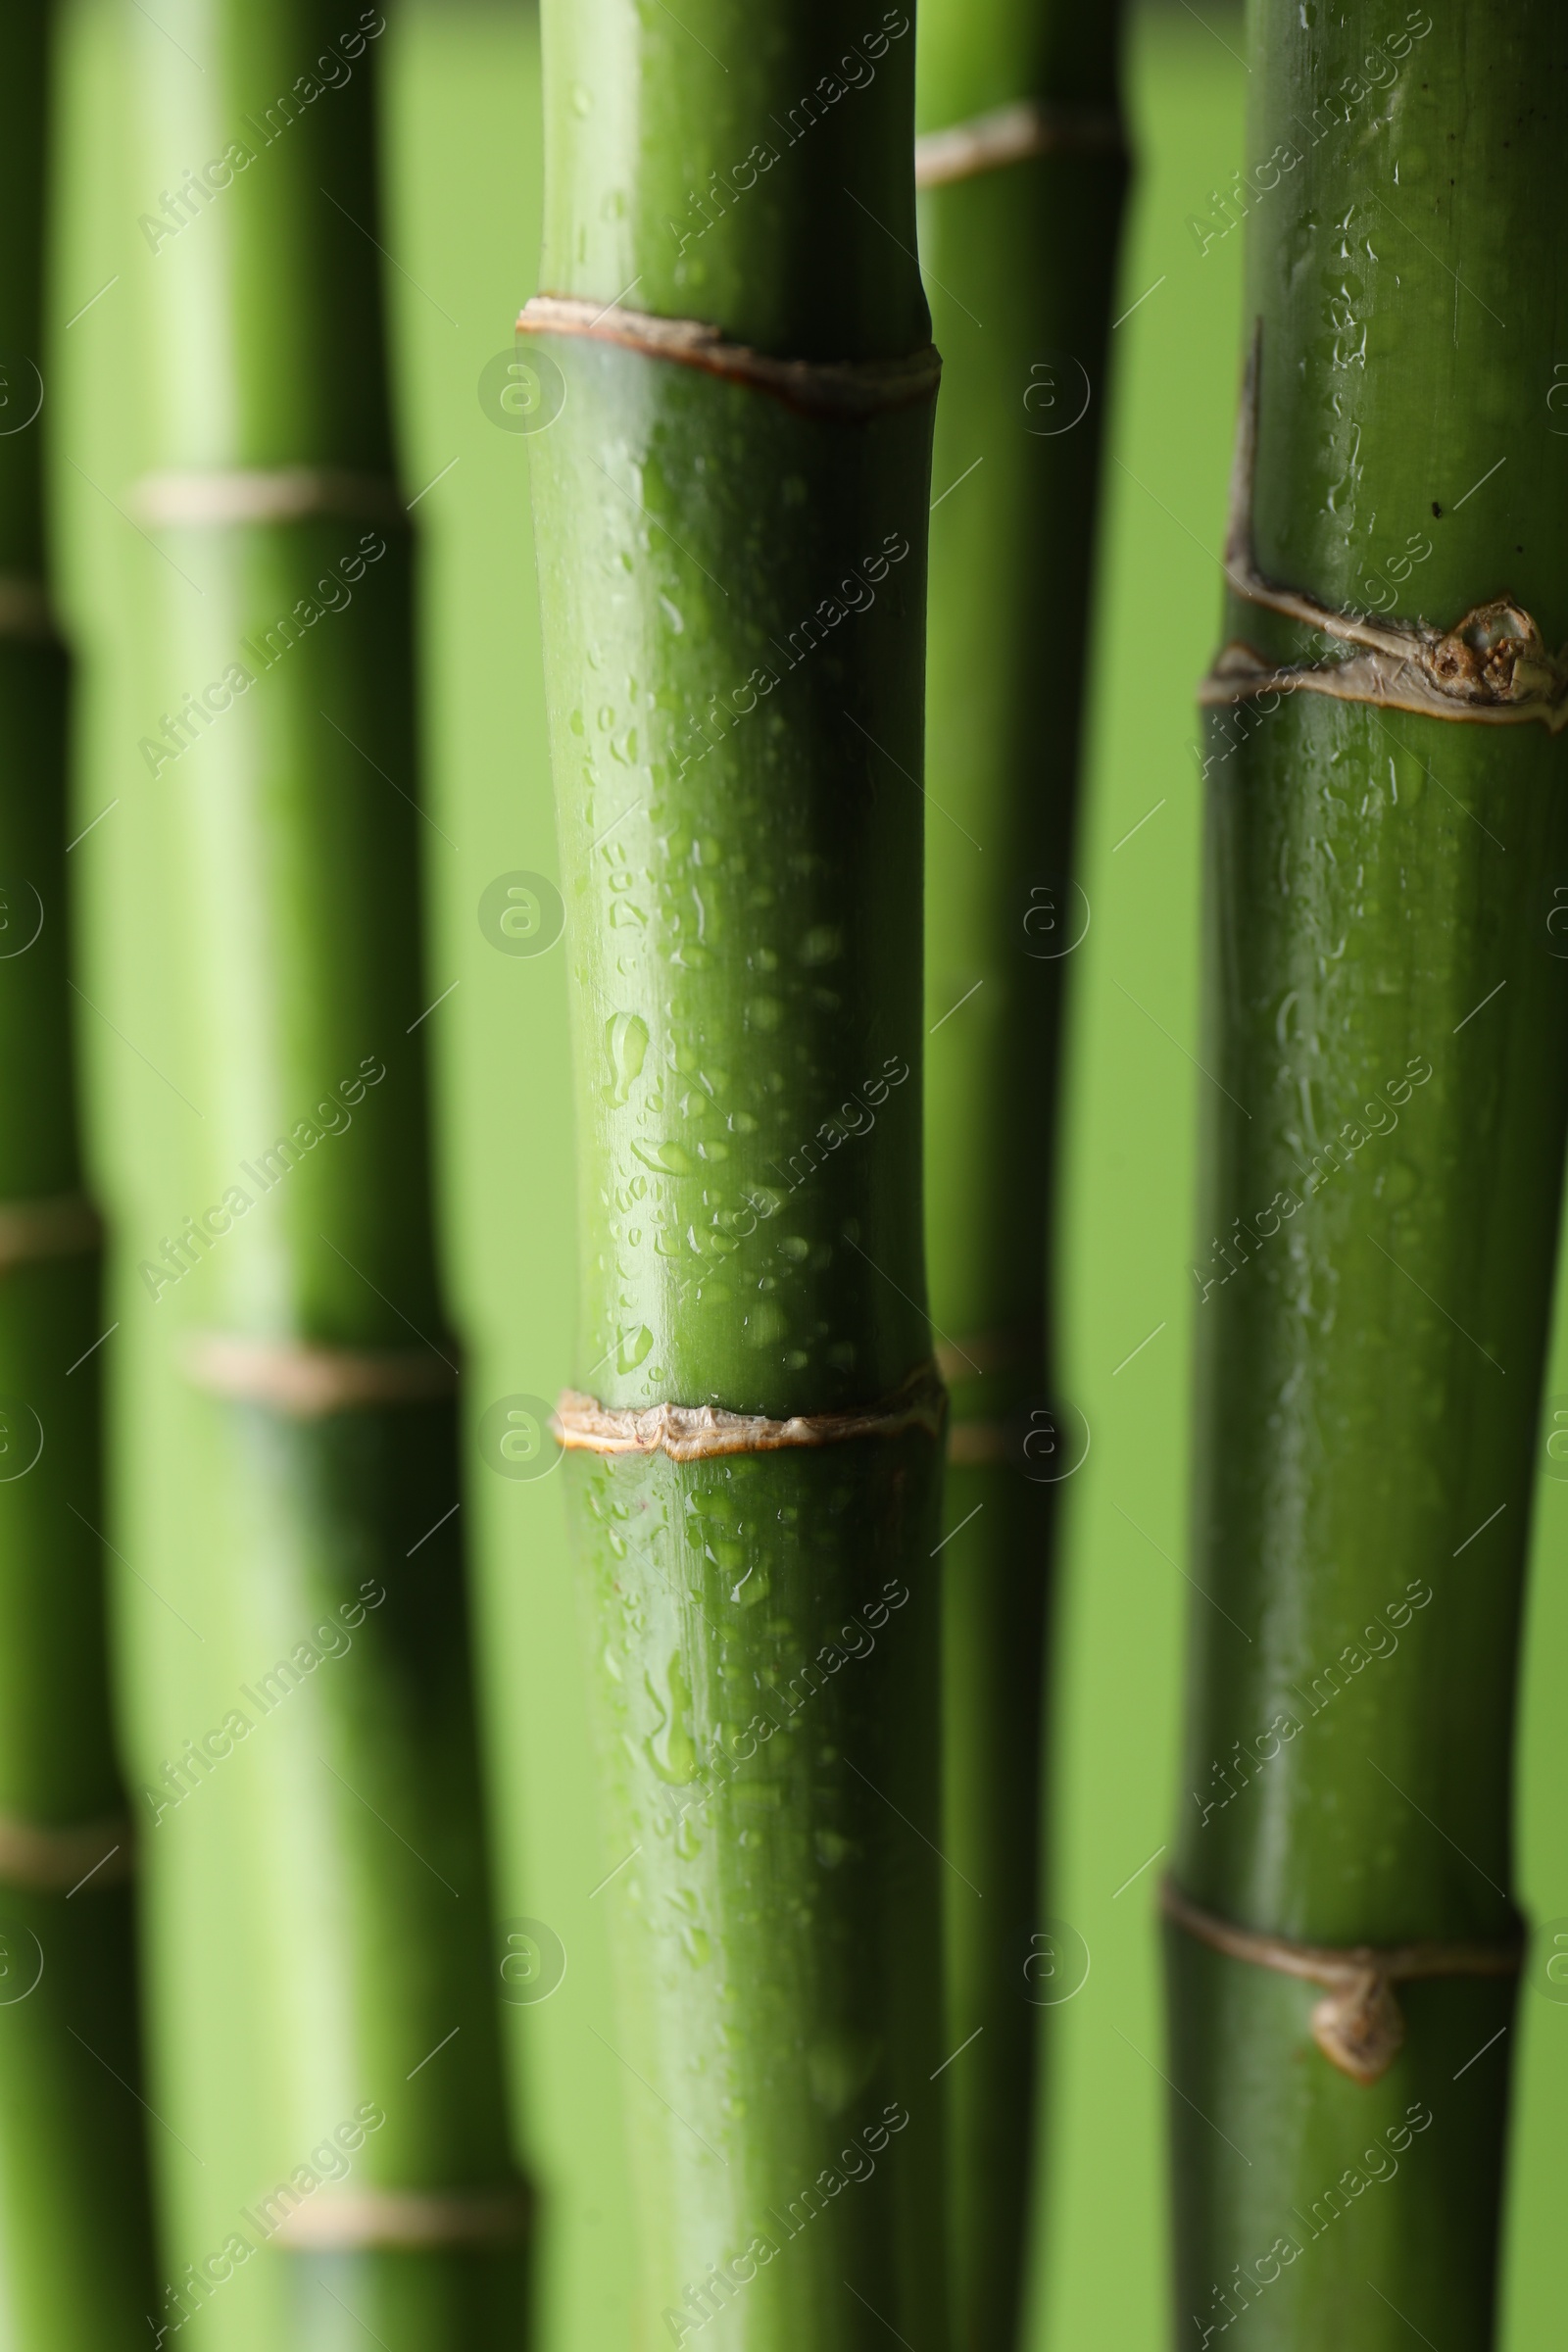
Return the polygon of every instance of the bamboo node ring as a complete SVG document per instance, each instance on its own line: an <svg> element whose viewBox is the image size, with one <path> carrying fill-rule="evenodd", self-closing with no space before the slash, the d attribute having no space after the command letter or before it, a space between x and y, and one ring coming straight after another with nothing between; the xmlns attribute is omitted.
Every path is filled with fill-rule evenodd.
<svg viewBox="0 0 1568 2352"><path fill-rule="evenodd" d="M578 1391L563 1391L551 1427L561 1448L609 1455L664 1453L677 1462L800 1447L819 1447L866 1437L896 1436L915 1428L939 1436L946 1412L947 1395L932 1363L917 1367L891 1396L868 1406L779 1419L735 1413L722 1408L662 1402L646 1408L612 1408Z"/></svg>
<svg viewBox="0 0 1568 2352"><path fill-rule="evenodd" d="M381 2247L402 2249L491 2248L514 2243L529 2234L532 2199L521 2183L501 2189L457 2191L366 2189L299 2202L269 2234L272 2243L289 2250L310 2251Z"/></svg>
<svg viewBox="0 0 1568 2352"><path fill-rule="evenodd" d="M55 1828L0 1814L0 1885L35 1892L74 1892L86 1882L95 1889L125 1882L133 1868L133 1834L130 1822L122 1817Z"/></svg>
<svg viewBox="0 0 1568 2352"><path fill-rule="evenodd" d="M1126 140L1121 121L1115 109L1019 100L918 137L915 143L915 186L919 190L942 186L1043 154L1126 154Z"/></svg>
<svg viewBox="0 0 1568 2352"><path fill-rule="evenodd" d="M225 1399L268 1406L297 1420L313 1420L349 1410L420 1403L452 1396L458 1383L458 1368L446 1358L427 1349L378 1348L353 1349L283 1340L263 1340L211 1332L190 1334L181 1352L181 1369L192 1384Z"/></svg>
<svg viewBox="0 0 1568 2352"><path fill-rule="evenodd" d="M805 415L842 421L859 421L936 396L941 361L932 344L905 358L858 362L784 360L727 340L718 328L705 321L661 317L573 297L535 294L514 322L518 333L559 334L611 342L654 358L669 361L770 394Z"/></svg>
<svg viewBox="0 0 1568 2352"><path fill-rule="evenodd" d="M84 1196L71 1194L30 1200L0 1201L0 1276L27 1263L92 1252L101 1246L102 1228L96 1209Z"/></svg>
<svg viewBox="0 0 1568 2352"><path fill-rule="evenodd" d="M1010 1458L1008 1441L1010 1433L1006 1424L995 1421L956 1418L949 1425L946 1459L951 1467L961 1468L989 1467L1006 1464Z"/></svg>
<svg viewBox="0 0 1568 2352"><path fill-rule="evenodd" d="M48 589L42 581L20 576L0 575L0 637L41 643L58 642L59 632Z"/></svg>
<svg viewBox="0 0 1568 2352"><path fill-rule="evenodd" d="M991 1329L938 1344L934 1357L941 1379L954 1386L988 1373L1037 1369L1044 1353L1044 1327L1033 1321L1010 1327Z"/></svg>
<svg viewBox="0 0 1568 2352"><path fill-rule="evenodd" d="M1327 608L1308 595L1270 582L1256 566L1252 526L1262 329L1259 320L1249 357L1240 405L1224 563L1227 584L1236 599L1289 617L1333 640L1364 649L1352 655L1276 665L1244 640L1227 643L1199 688L1199 703L1207 708L1228 707L1265 694L1307 691L1346 701L1460 722L1499 725L1541 721L1554 735L1568 724L1568 647L1555 657L1547 650L1535 619L1511 599L1497 598L1476 605L1446 631L1423 620L1389 620Z"/></svg>
<svg viewBox="0 0 1568 2352"><path fill-rule="evenodd" d="M1161 1883L1160 1903L1165 1918L1197 1940L1228 1957L1267 1968L1318 1984L1325 1992L1310 2013L1311 2032L1320 2050L1337 2069L1364 2086L1377 2082L1392 2065L1404 2041L1405 2024L1394 1988L1398 1983L1457 1977L1499 1977L1516 1975L1524 1957L1522 1935L1505 1943L1415 1942L1392 1947L1309 1945L1241 1928L1196 1905L1167 1875Z"/></svg>
<svg viewBox="0 0 1568 2352"><path fill-rule="evenodd" d="M1043 1327L1037 1322L1028 1321L1009 1327L995 1328L939 1343L934 1353L938 1374L949 1387L960 1387L987 1374L1015 1374L1038 1370L1043 1360L1045 1343ZM1017 1451L1015 1432L1006 1420L982 1413L953 1412L948 1421L946 1458L950 1467L966 1468L1004 1466L1013 1460Z"/></svg>
<svg viewBox="0 0 1568 2352"><path fill-rule="evenodd" d="M409 514L396 484L381 477L303 465L269 469L247 468L154 472L133 484L129 504L143 521L159 527L281 523L320 518L368 521L406 526Z"/></svg>

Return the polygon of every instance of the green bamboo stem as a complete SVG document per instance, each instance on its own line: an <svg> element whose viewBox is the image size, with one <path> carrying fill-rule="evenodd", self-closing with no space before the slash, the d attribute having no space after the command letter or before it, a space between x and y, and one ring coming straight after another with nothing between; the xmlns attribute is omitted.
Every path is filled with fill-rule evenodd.
<svg viewBox="0 0 1568 2352"><path fill-rule="evenodd" d="M606 0L545 9L547 219L541 284L581 311L531 308L524 357L565 399L531 448L578 1070L583 1391L620 1412L667 1402L775 1418L861 1411L899 1393L928 1360L919 1193L921 652L932 372L913 245L911 23L894 9L855 42L841 11L796 1L761 25L733 0L663 14ZM613 2032L638 2144L644 2335L684 2343L705 2326L744 2352L860 2352L894 2328L934 2348L945 2341L938 1972L935 1413L898 1433L688 1460L574 1452L566 1467L589 1598L603 1760L623 2000ZM693 318L772 361L837 363L780 378L731 350L712 372L649 348L650 329L609 320L630 343L571 332L619 298L660 318Z"/></svg>
<svg viewBox="0 0 1568 2352"><path fill-rule="evenodd" d="M1190 1717L1176 1880L1188 1898L1240 1928L1319 1946L1506 1943L1512 1934L1510 1767L1520 1593L1563 1147L1568 982L1545 924L1568 858L1564 744L1542 723L1470 724L1300 689L1215 709L1208 727L1208 1001L1201 1055L1208 1161L1196 1307L1200 1394ZM1517 598L1553 647L1568 633L1568 463L1544 404L1563 343L1560 129L1568 57L1545 10L1412 12L1369 51L1361 21L1261 0L1250 11L1249 320L1260 321L1254 530L1258 571L1337 612L1454 624L1488 599ZM1179 2333L1204 2341L1242 2321L1257 2347L1393 2352L1417 2334L1453 2352L1490 2346L1515 1983L1474 1971L1395 1987L1406 2039L1388 2071L1366 2083L1328 2062L1310 2029L1321 1989L1170 1927L1169 1942ZM1350 659L1354 646L1237 596L1226 628L1267 661Z"/></svg>
<svg viewBox="0 0 1568 2352"><path fill-rule="evenodd" d="M949 2045L965 2051L950 2072L955 2306L963 2346L1000 2352L1017 2333L1030 2180L1040 1999L1054 1987L1027 1968L1039 1933L1043 1707L1051 1540L1059 1486L1022 1476L1014 1420L1054 1393L1048 1260L1063 982L1084 920L1071 883L1083 669L1108 314L1126 167L1117 116L1118 10L938 0L922 9L918 101L921 244L945 371L935 443L928 666L927 1020L926 1175L932 1305L955 1401L944 1517L944 1849L965 1875L946 1880ZM955 157L956 133L991 125L994 145Z"/></svg>
<svg viewBox="0 0 1568 2352"><path fill-rule="evenodd" d="M96 1218L82 1195L75 1102L66 879L68 662L50 616L42 506L43 247L49 147L51 11L11 6L0 40L14 115L0 167L8 224L0 279L5 404L0 413L0 2337L78 2352L139 2344L152 2292L152 2231L139 2082L131 1832L112 1736L100 1541L98 1343L104 1331Z"/></svg>
<svg viewBox="0 0 1568 2352"><path fill-rule="evenodd" d="M267 2305L282 2341L335 2347L367 2329L394 2352L438 2352L511 2338L522 2322L524 2204L507 2147L465 1588L456 1412L457 1369L431 1250L423 1055L440 982L421 968L409 528L395 474L384 380L372 103L378 12L350 26L318 0L255 10L237 0L194 0L177 18L131 25L138 183L168 191L136 286L144 471L120 497L154 545L136 559L144 773L105 850L121 879L116 953L158 1086L106 1139L122 1225L126 1359L118 1411L128 1562L159 1562L172 1611L145 1622L128 1673L151 1874L161 2090L224 2200L170 2152L171 2267L164 2321L247 2345ZM255 2052L251 2098L231 2092L240 2050Z"/></svg>

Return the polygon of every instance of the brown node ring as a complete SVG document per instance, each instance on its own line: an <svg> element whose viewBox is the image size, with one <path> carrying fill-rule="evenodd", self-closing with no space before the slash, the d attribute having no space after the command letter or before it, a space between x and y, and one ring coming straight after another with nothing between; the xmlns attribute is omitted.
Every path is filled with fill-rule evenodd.
<svg viewBox="0 0 1568 2352"><path fill-rule="evenodd" d="M1013 1372L1038 1368L1044 1352L1044 1334L1040 1323L1030 1322L1015 1326L991 1329L939 1343L934 1354L938 1372L946 1384L955 1385L991 1373Z"/></svg>
<svg viewBox="0 0 1568 2352"><path fill-rule="evenodd" d="M194 1386L230 1400L266 1406L298 1420L316 1420L343 1411L427 1402L453 1395L458 1381L457 1366L430 1350L385 1348L349 1349L283 1340L271 1341L213 1332L191 1334L182 1350L181 1369Z"/></svg>
<svg viewBox="0 0 1568 2352"><path fill-rule="evenodd" d="M131 1875L134 1860L132 1828L128 1819L116 1818L64 1826L45 1825L0 1814L0 1885L36 1893L74 1892L89 1881L94 1891L122 1882Z"/></svg>
<svg viewBox="0 0 1568 2352"><path fill-rule="evenodd" d="M1005 1328L997 1328L939 1343L935 1358L939 1375L949 1387L959 1388L986 1375L1038 1372L1043 1361L1045 1341L1042 1325L1032 1321ZM1009 1463L1016 1452L1009 1422L981 1413L956 1412L949 1418L946 1455L950 1468L995 1467Z"/></svg>
<svg viewBox="0 0 1568 2352"><path fill-rule="evenodd" d="M972 1419L955 1420L949 1426L947 1459L950 1468L967 1468L1002 1466L1009 1462L1008 1430L1004 1423Z"/></svg>
<svg viewBox="0 0 1568 2352"><path fill-rule="evenodd" d="M613 343L651 357L676 363L772 395L804 415L841 421L860 421L936 396L941 361L932 344L905 358L859 362L823 362L781 359L727 340L717 327L703 321L661 317L573 297L538 293L527 303L515 321L516 332L575 336Z"/></svg>
<svg viewBox="0 0 1568 2352"><path fill-rule="evenodd" d="M1021 99L915 139L915 184L918 191L946 185L1039 155L1055 154L1126 154L1123 126L1115 109L1087 106L1074 107Z"/></svg>
<svg viewBox="0 0 1568 2352"><path fill-rule="evenodd" d="M1325 607L1309 596L1267 580L1255 564L1252 525L1262 331L1259 319L1249 356L1240 407L1224 564L1228 586L1237 600L1280 613L1360 653L1312 662L1274 664L1244 640L1225 645L1198 691L1200 707L1229 707L1263 694L1302 691L1451 721L1496 725L1542 722L1554 734L1568 724L1568 649L1551 656L1533 617L1508 598L1474 606L1447 631L1422 620L1387 620Z"/></svg>
<svg viewBox="0 0 1568 2352"><path fill-rule="evenodd" d="M562 1393L551 1427L561 1448L610 1455L663 1452L676 1461L802 1447L819 1447L866 1437L896 1436L917 1428L936 1438L942 1432L947 1395L932 1363L917 1367L892 1396L869 1406L780 1419L735 1413L722 1408L662 1402L643 1409L607 1407L588 1395L568 1390Z"/></svg>
<svg viewBox="0 0 1568 2352"><path fill-rule="evenodd" d="M102 1230L97 1211L86 1198L75 1194L0 1202L0 1277L22 1265L61 1257L87 1254L101 1247Z"/></svg>
<svg viewBox="0 0 1568 2352"><path fill-rule="evenodd" d="M367 520L396 527L408 525L408 511L395 484L379 476L359 474L344 469L298 465L274 468L219 468L206 471L167 471L146 475L131 487L131 505L143 521L158 527L285 523L316 519Z"/></svg>
<svg viewBox="0 0 1568 2352"><path fill-rule="evenodd" d="M516 2243L530 2232L532 2197L521 2184L497 2190L416 2191L368 2188L298 2202L271 2233L271 2243L295 2250L491 2248Z"/></svg>
<svg viewBox="0 0 1568 2352"><path fill-rule="evenodd" d="M48 589L42 581L17 575L0 575L0 637L41 644L58 643L59 632Z"/></svg>
<svg viewBox="0 0 1568 2352"><path fill-rule="evenodd" d="M1389 1947L1309 1945L1241 1928L1192 1903L1168 1874L1161 1883L1160 1901L1165 1918L1197 1940L1228 1957L1272 1969L1324 1987L1324 1997L1313 2005L1310 2021L1314 2041L1336 2068L1364 2086L1377 2082L1392 2065L1404 2041L1404 2020L1393 1987L1398 1983L1457 1977L1497 1977L1518 1974L1523 1954L1522 1936L1505 1944L1420 1942Z"/></svg>

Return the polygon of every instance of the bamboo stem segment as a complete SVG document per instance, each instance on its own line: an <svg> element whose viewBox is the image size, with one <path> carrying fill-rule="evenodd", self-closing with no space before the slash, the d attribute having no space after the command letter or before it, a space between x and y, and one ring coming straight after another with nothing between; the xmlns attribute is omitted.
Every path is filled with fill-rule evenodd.
<svg viewBox="0 0 1568 2352"><path fill-rule="evenodd" d="M1110 301L1127 163L1117 96L1118 8L1074 11L1053 0L932 0L921 8L916 162L921 244L945 372L936 435L927 703L930 745L926 890L928 1082L925 1151L932 1302L954 1396L944 1518L944 1849L957 1868L946 1876L949 2047L966 2049L944 2078L951 2108L955 2314L963 2352L1014 2352L1034 2190L1034 2133L1044 2021L1027 1969L1046 1906L1042 1886L1047 1654L1056 1485L1026 1477L1019 1436L1036 1410L1054 1432L1052 1250L1060 1027L1081 901L1073 886L1081 705Z"/></svg>
<svg viewBox="0 0 1568 2352"><path fill-rule="evenodd" d="M1206 685L1206 961L1202 1243L1194 1268L1198 1416L1186 1780L1166 1927L1179 2325L1205 2341L1244 2316L1277 2352L1394 2352L1416 2332L1453 2352L1490 2347L1519 1934L1512 1885L1511 1750L1522 1579L1568 1103L1568 979L1546 928L1554 878L1568 872L1561 665L1544 650L1568 634L1568 466L1549 431L1501 427L1532 413L1568 327L1568 280L1556 261L1521 276L1540 220L1561 215L1568 52L1547 11L1410 13L1371 55L1348 18L1253 0L1250 149L1276 167L1248 222L1249 370L1227 552L1226 653Z"/></svg>
<svg viewBox="0 0 1568 2352"><path fill-rule="evenodd" d="M545 7L548 193L543 286L520 319L533 365L558 370L564 398L530 445L572 986L578 1110L584 1375L558 1414L591 1615L607 1820L622 1990L613 2047L627 2067L639 2174L643 2327L683 2343L715 2316L740 2352L866 2352L891 2328L941 2352L943 2120L931 2080L946 2058L930 1958L937 1941L935 1518L942 1408L924 1309L918 1188L921 652L934 356L913 255L910 20L892 9L850 58L820 9L792 0L759 28L737 0L699 0L675 21L615 0Z"/></svg>
<svg viewBox="0 0 1568 2352"><path fill-rule="evenodd" d="M526 2310L528 2202L509 2148L466 1589L459 1440L460 1354L447 1330L432 1243L425 1058L431 1004L422 956L411 530L395 478L378 265L374 10L336 77L263 139L268 107L343 29L322 0L200 0L181 20L185 52L147 17L132 27L138 174L155 186L220 122L250 126L251 161L139 278L140 449L129 498L143 708L165 707L163 750L99 853L116 860L111 962L167 1084L112 1120L107 1155L120 1196L124 1373L119 1412L126 1565L156 1558L171 1605L138 1647L129 1683L156 1948L161 2107L205 2162L170 2172L171 2322L204 2310L215 2211L232 2214L247 2285L221 2284L227 2322L312 2348L360 2332L398 2352L511 2340ZM230 692L196 700L194 684L227 678Z"/></svg>
<svg viewBox="0 0 1568 2352"><path fill-rule="evenodd" d="M43 5L5 11L0 50L12 117L0 161L6 233L0 256L0 335L6 406L0 444L0 2341L79 2352L140 2342L153 2297L153 2230L141 2092L133 1848L113 1735L107 1643L99 1388L105 1328L98 1215L82 1190L70 985L73 925L67 882L71 669L53 619L43 509L43 416L24 416L30 368L42 384L46 195L53 144L55 10Z"/></svg>

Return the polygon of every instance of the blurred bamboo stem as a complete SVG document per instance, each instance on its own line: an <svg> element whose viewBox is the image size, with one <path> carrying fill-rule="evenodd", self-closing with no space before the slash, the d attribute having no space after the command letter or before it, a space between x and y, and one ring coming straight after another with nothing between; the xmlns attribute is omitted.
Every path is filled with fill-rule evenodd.
<svg viewBox="0 0 1568 2352"><path fill-rule="evenodd" d="M1048 1918L1041 1879L1050 1577L1060 1475L1078 1467L1082 1425L1055 1405L1051 1257L1064 982L1088 908L1073 879L1082 704L1109 316L1127 167L1118 103L1119 8L1084 13L1045 0L976 10L968 0L928 0L921 10L916 159L921 243L945 372L936 433L927 701L931 799L926 866L928 1078L925 1148L933 1315L953 1341L943 1365L955 1396L943 1523L945 1827L949 2046L972 2045L950 2073L955 2326L963 2352L1013 2352L1022 2314L1043 2008L1075 1989L1072 1955Z"/></svg>
<svg viewBox="0 0 1568 2352"><path fill-rule="evenodd" d="M500 1950L491 1926L466 1591L457 1415L461 1363L447 1328L431 1245L425 1058L432 997L422 963L411 537L394 460L384 359L374 109L379 11L347 31L323 0L201 0L181 21L188 51L148 19L133 27L135 127L151 184L221 131L232 136L216 191L154 241L139 321L144 470L123 505L158 553L138 578L146 707L167 706L140 747L152 778L106 852L121 861L122 974L157 1010L158 1058L178 1073L143 1117L116 1122L108 1152L127 1201L217 1202L162 1241L125 1236L127 1377L120 1437L135 1523L187 1579L204 1638L200 1664L172 1621L133 1678L162 1954L207 1953L194 2027L181 1962L157 1984L172 2107L205 2113L208 2036L261 2050L256 2100L207 2116L203 2138L243 2201L237 2267L262 2245L292 2344L339 2344L345 2310L391 2352L434 2352L513 2338L525 2321L528 2199L509 2153L497 2024ZM180 2320L213 2303L240 2330L239 2298L207 2268L170 2291ZM170 2199L177 2238L196 2227L184 2176ZM215 1938L194 1932L220 1886Z"/></svg>
<svg viewBox="0 0 1568 2352"><path fill-rule="evenodd" d="M51 155L53 9L9 9L0 45L13 116L0 164L7 226L0 275L0 2338L71 2352L137 2342L154 2297L152 2229L142 2124L132 1877L135 1849L112 1736L106 1649L99 1395L104 1328L98 1219L82 1193L70 984L71 914L67 898L69 658L55 633L43 514L43 263Z"/></svg>

